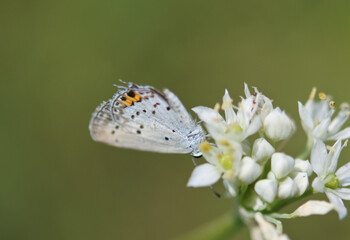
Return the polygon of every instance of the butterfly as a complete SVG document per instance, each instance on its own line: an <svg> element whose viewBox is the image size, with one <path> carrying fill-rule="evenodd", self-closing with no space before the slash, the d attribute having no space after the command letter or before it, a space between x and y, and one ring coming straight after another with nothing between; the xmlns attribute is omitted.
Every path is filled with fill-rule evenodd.
<svg viewBox="0 0 350 240"><path fill-rule="evenodd" d="M200 157L202 154L199 148L199 144L205 140L205 133L200 125L193 120L191 116L176 95L167 89L160 92L156 90L151 86L128 83L128 86L117 86L118 90L111 99L97 107L91 118L89 126L90 133L93 140L114 146L139 150L166 153L188 153L195 157Z"/></svg>

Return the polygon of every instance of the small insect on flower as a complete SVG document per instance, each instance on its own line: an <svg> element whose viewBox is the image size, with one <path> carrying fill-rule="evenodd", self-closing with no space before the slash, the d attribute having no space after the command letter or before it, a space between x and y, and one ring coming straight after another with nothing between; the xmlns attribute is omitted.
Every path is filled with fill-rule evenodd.
<svg viewBox="0 0 350 240"><path fill-rule="evenodd" d="M119 90L109 101L103 103L95 110L90 121L89 128L91 136L94 140L114 146L154 152L171 153L189 153L196 158L202 155L198 145L205 140L205 134L202 128L198 123L194 122L192 118L176 95L165 88L162 93L149 86L144 86L128 83L128 87L118 86Z"/></svg>

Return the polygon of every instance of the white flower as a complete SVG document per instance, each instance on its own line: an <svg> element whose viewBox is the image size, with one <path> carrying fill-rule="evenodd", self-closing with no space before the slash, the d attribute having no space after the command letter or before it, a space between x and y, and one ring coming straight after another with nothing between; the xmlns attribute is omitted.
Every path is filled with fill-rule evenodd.
<svg viewBox="0 0 350 240"><path fill-rule="evenodd" d="M282 199L291 198L297 195L299 190L297 185L296 184L290 177L286 177L285 179L280 182L279 181L278 192L278 198Z"/></svg>
<svg viewBox="0 0 350 240"><path fill-rule="evenodd" d="M301 102L298 102L299 110L299 114L302 121L302 125L310 140L314 138L320 139L324 141L328 140L332 140L345 139L350 137L350 127L340 130L349 117L349 104L341 104L339 113L332 121L332 116L335 111L335 103L328 98L324 93L319 93L320 101L313 101L316 93L316 89L314 88L311 93L309 99L304 106Z"/></svg>
<svg viewBox="0 0 350 240"><path fill-rule="evenodd" d="M274 153L271 158L271 169L277 179L280 179L285 177L294 170L294 159L291 157L283 153Z"/></svg>
<svg viewBox="0 0 350 240"><path fill-rule="evenodd" d="M230 195L235 196L237 192L236 186L238 174L240 169L240 163L242 156L242 150L241 145L236 142L231 142L223 140L219 142L217 147L212 146L208 142L204 142L200 144L200 148L202 152L205 159L209 162L195 167L187 184L188 187L204 187L209 186L215 183L222 177L226 188Z"/></svg>
<svg viewBox="0 0 350 240"><path fill-rule="evenodd" d="M275 141L278 141L287 139L293 134L295 127L295 126L292 120L288 117L284 111L281 111L281 109L277 107L267 115L263 123L264 125L265 134L271 139Z"/></svg>
<svg viewBox="0 0 350 240"><path fill-rule="evenodd" d="M303 172L307 173L307 176L311 176L313 172L310 162L308 160L296 159L295 160L295 166L294 164L295 171L299 172Z"/></svg>
<svg viewBox="0 0 350 240"><path fill-rule="evenodd" d="M256 133L261 128L263 117L268 114L272 105L270 100L255 89L255 93L251 94L248 89L248 87L245 83L245 92L246 98L242 98L240 104L239 102L238 107L232 106L232 101L227 90L225 92L223 99L222 109L225 111L225 120L218 112L219 109L213 109L206 107L199 106L192 109L204 123L210 135L216 140L225 137L235 141L242 142L248 137ZM234 109L238 109L235 113Z"/></svg>
<svg viewBox="0 0 350 240"><path fill-rule="evenodd" d="M296 172L292 174L293 176L292 175L293 180L296 185L298 189L298 191L297 196L301 196L306 190L309 185L309 181L308 176L306 172Z"/></svg>
<svg viewBox="0 0 350 240"><path fill-rule="evenodd" d="M251 234L253 240L289 240L289 237L285 234L284 234L270 222L267 221L261 213L256 213L254 218L257 223L259 227L259 228L252 229L254 230ZM275 221L273 222L280 222L276 220L270 218L268 218Z"/></svg>
<svg viewBox="0 0 350 240"><path fill-rule="evenodd" d="M264 162L271 157L271 156L275 151L275 150L271 144L263 138L258 138L260 139L256 139L253 145L252 152L252 156L256 161L260 162Z"/></svg>
<svg viewBox="0 0 350 240"><path fill-rule="evenodd" d="M350 185L350 163L347 164L340 168L336 171L339 156L341 151L345 145L341 145L341 140L338 140L330 149L328 153L325 145L320 139L314 139L315 143L311 153L311 163L313 170L317 175L312 184L312 186L316 191L321 192L326 194L330 201L334 206L336 211L337 211L340 219L343 219L347 214L347 210L344 205L342 200L350 200L350 188L343 188Z"/></svg>
<svg viewBox="0 0 350 240"><path fill-rule="evenodd" d="M254 187L255 192L265 201L269 203L272 203L274 199L275 199L277 195L277 191L278 183L276 180L272 179L262 179L257 182Z"/></svg>
<svg viewBox="0 0 350 240"><path fill-rule="evenodd" d="M255 160L249 157L245 157L241 160L241 164L238 178L239 178L240 181L245 184L249 184L253 182L259 177L262 172L262 167L258 164L257 164Z"/></svg>
<svg viewBox="0 0 350 240"><path fill-rule="evenodd" d="M328 202L316 200L310 200L308 201L299 207L292 213L290 214L290 218L301 217L305 217L313 215L324 215L328 213L330 211L334 209L334 208L333 204L328 203Z"/></svg>

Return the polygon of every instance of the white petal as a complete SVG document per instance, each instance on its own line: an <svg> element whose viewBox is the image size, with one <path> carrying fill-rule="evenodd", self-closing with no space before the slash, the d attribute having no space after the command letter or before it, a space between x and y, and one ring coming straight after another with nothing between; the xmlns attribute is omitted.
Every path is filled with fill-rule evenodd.
<svg viewBox="0 0 350 240"><path fill-rule="evenodd" d="M311 176L313 172L312 169L310 162L308 160L296 159L295 160L295 171L302 172L306 172L308 176Z"/></svg>
<svg viewBox="0 0 350 240"><path fill-rule="evenodd" d="M295 183L298 189L298 196L301 196L306 190L309 184L308 176L306 172L297 172L293 180Z"/></svg>
<svg viewBox="0 0 350 240"><path fill-rule="evenodd" d="M220 125L224 124L225 126L225 122L221 115L218 112L211 108L200 106L199 106L192 108L192 109L202 121L208 124L212 124L216 125L220 124Z"/></svg>
<svg viewBox="0 0 350 240"><path fill-rule="evenodd" d="M271 169L272 171L275 175L277 179L279 179L283 178L293 171L294 169L294 159L291 157L283 153L274 153L271 158Z"/></svg>
<svg viewBox="0 0 350 240"><path fill-rule="evenodd" d="M262 239L267 240L289 240L289 238L287 235L280 233L276 227L271 223L265 220L265 219L261 213L256 213L254 219L255 217L255 220L258 224L261 232L264 238Z"/></svg>
<svg viewBox="0 0 350 240"><path fill-rule="evenodd" d="M287 139L293 134L295 126L294 125L293 121L287 116L285 112L280 110L279 108L276 108L266 116L263 123L266 136L271 139L275 141L278 141Z"/></svg>
<svg viewBox="0 0 350 240"><path fill-rule="evenodd" d="M325 140L327 137L327 130L329 125L331 121L331 117L324 119L313 129L312 133L315 138L321 139Z"/></svg>
<svg viewBox="0 0 350 240"><path fill-rule="evenodd" d="M345 206L344 205L343 200L342 202L341 198L330 192L326 192L326 194L331 203L333 204L335 209L338 213L339 217L340 220L344 218L347 214L347 210Z"/></svg>
<svg viewBox="0 0 350 240"><path fill-rule="evenodd" d="M298 193L298 188L294 181L289 177L286 177L284 180L279 183L278 190L278 196L280 199L284 199L293 197L297 195Z"/></svg>
<svg viewBox="0 0 350 240"><path fill-rule="evenodd" d="M292 213L291 212L292 217L305 217L313 215L324 215L326 214L334 208L333 204L331 204L325 201L311 200L305 203L298 208Z"/></svg>
<svg viewBox="0 0 350 240"><path fill-rule="evenodd" d="M260 116L256 116L249 125L247 129L246 130L246 137L248 137L256 133L260 129L261 125L262 125Z"/></svg>
<svg viewBox="0 0 350 240"><path fill-rule="evenodd" d="M319 192L323 193L325 188L323 181L318 177L317 177L313 180L312 185L313 189L317 191L318 192Z"/></svg>
<svg viewBox="0 0 350 240"><path fill-rule="evenodd" d="M329 136L329 140L337 140L341 139L339 140L350 138L350 127L348 127L344 129L336 134L331 136L330 138Z"/></svg>
<svg viewBox="0 0 350 240"><path fill-rule="evenodd" d="M349 109L347 108L345 109L340 110L336 117L334 118L328 128L328 134L332 135L338 132L345 123L349 117Z"/></svg>
<svg viewBox="0 0 350 240"><path fill-rule="evenodd" d="M275 198L277 194L277 181L272 179L262 179L264 180L260 180L255 184L254 188L256 192L261 198L267 202L272 203Z"/></svg>
<svg viewBox="0 0 350 240"><path fill-rule="evenodd" d="M314 145L311 154L311 164L314 172L319 176L326 177L327 173L325 171L325 166L327 155L327 150L325 145L321 140L317 139L314 140Z"/></svg>
<svg viewBox="0 0 350 240"><path fill-rule="evenodd" d="M209 186L215 183L219 180L221 176L221 172L214 166L208 163L195 167L187 184L187 187L204 187Z"/></svg>
<svg viewBox="0 0 350 240"><path fill-rule="evenodd" d="M341 186L349 186L350 184L350 163L348 163L338 169L336 173L336 177L337 176Z"/></svg>
<svg viewBox="0 0 350 240"><path fill-rule="evenodd" d="M258 138L260 139L256 139L253 145L252 153L252 157L259 162L263 162L270 158L275 151L275 150L271 144L263 138Z"/></svg>
<svg viewBox="0 0 350 240"><path fill-rule="evenodd" d="M225 112L225 116L227 124L229 124L236 121L236 115L233 109L232 104L232 100L226 88L225 90L225 94L223 98L223 107Z"/></svg>
<svg viewBox="0 0 350 240"><path fill-rule="evenodd" d="M239 172L239 179L242 183L247 184L249 184L253 182L259 177L262 172L262 169L259 164L256 163L255 160L249 157L245 157L241 160L241 164Z"/></svg>
<svg viewBox="0 0 350 240"><path fill-rule="evenodd" d="M251 97L251 94L249 89L247 83L244 83L244 90L246 97L247 98Z"/></svg>
<svg viewBox="0 0 350 240"><path fill-rule="evenodd" d="M335 190L332 190L330 191L339 197L344 200L350 200L350 189L348 188L339 188Z"/></svg>
<svg viewBox="0 0 350 240"><path fill-rule="evenodd" d="M313 119L312 121L311 114L307 109L303 106L301 102L298 102L299 112L300 117L302 122L302 125L305 131L308 132L312 130L314 126Z"/></svg>
<svg viewBox="0 0 350 240"><path fill-rule="evenodd" d="M235 185L235 181L234 181L231 179L224 179L223 182L225 189L226 187L227 192L230 197L234 197L237 195L238 189L237 191L237 186Z"/></svg>
<svg viewBox="0 0 350 240"><path fill-rule="evenodd" d="M338 163L338 159L341 152L343 148L343 147L341 144L341 140L338 140L333 146L329 152L328 155L326 162L327 164L326 172L329 173L334 173L336 170Z"/></svg>

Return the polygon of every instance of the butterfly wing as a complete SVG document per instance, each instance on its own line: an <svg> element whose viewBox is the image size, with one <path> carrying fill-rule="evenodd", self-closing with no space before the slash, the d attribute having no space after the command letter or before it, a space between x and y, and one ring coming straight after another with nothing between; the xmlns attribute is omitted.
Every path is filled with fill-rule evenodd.
<svg viewBox="0 0 350 240"><path fill-rule="evenodd" d="M164 95L149 86L141 86L129 83L129 87L120 89L108 102L103 102L96 110L93 114L89 127L91 135L94 140L106 143L110 145L147 151L171 153L188 153L192 152L194 147L194 142L188 139L188 135L193 131L193 128L188 126L196 126L192 119L181 103L174 94L170 95L167 93ZM183 114L184 111L188 116ZM179 115L179 108L181 113Z"/></svg>

